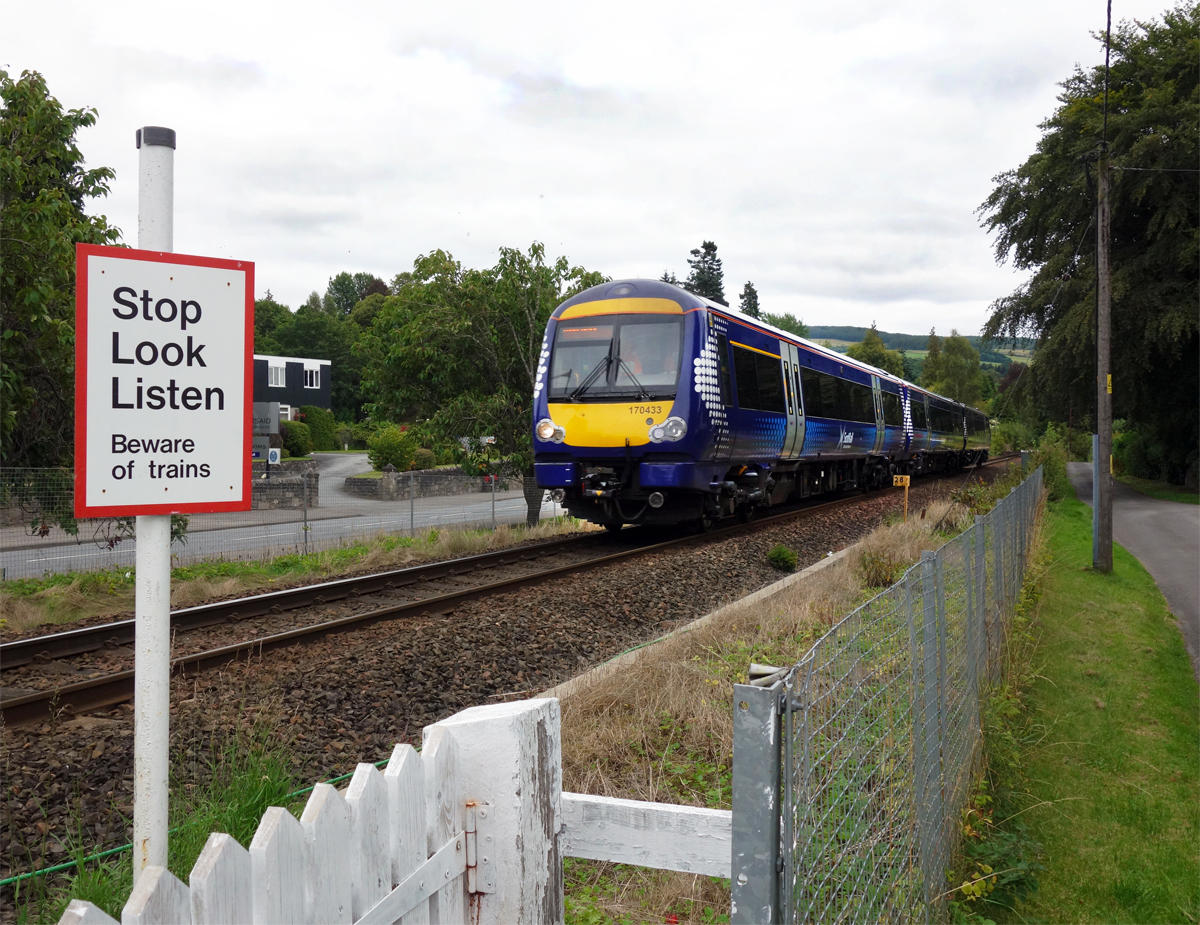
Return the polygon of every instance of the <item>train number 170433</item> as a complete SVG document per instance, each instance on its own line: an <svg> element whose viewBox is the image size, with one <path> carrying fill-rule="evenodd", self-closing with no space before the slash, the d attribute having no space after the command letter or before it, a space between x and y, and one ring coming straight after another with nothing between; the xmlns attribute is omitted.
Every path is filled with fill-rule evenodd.
<svg viewBox="0 0 1200 925"><path fill-rule="evenodd" d="M641 415L645 414L656 415L663 413L663 406L659 405L629 405L630 414Z"/></svg>

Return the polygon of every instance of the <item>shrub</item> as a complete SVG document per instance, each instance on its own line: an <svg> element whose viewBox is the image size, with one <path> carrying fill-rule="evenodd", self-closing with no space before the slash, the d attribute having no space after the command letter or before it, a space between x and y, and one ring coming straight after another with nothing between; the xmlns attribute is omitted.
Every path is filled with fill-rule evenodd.
<svg viewBox="0 0 1200 925"><path fill-rule="evenodd" d="M782 571L790 572L794 572L797 566L798 561L797 552L781 544L772 548L768 554L768 561L775 568Z"/></svg>
<svg viewBox="0 0 1200 925"><path fill-rule="evenodd" d="M333 450L341 447L337 442L337 426L331 411L317 406L306 405L299 407L305 423L310 429L315 450Z"/></svg>
<svg viewBox="0 0 1200 925"><path fill-rule="evenodd" d="M416 450L413 456L413 468L420 470L435 468L436 464L436 455L431 449L421 448Z"/></svg>
<svg viewBox="0 0 1200 925"><path fill-rule="evenodd" d="M1051 424L1043 435L1036 449L1031 455L1031 467L1043 466L1044 485L1052 502L1070 496L1073 490L1067 475L1066 465L1070 455L1065 432Z"/></svg>
<svg viewBox="0 0 1200 925"><path fill-rule="evenodd" d="M906 564L887 551L879 552L864 550L859 559L858 570L864 585L869 588L887 588L899 580L906 568Z"/></svg>
<svg viewBox="0 0 1200 925"><path fill-rule="evenodd" d="M418 448L412 436L404 429L394 424L386 424L379 427L367 440L368 458L374 469L381 470L390 463L398 472L410 469L415 452Z"/></svg>
<svg viewBox="0 0 1200 925"><path fill-rule="evenodd" d="M337 434L338 448L349 448L352 443L356 443L352 428L347 425L340 425L337 430Z"/></svg>
<svg viewBox="0 0 1200 925"><path fill-rule="evenodd" d="M307 425L301 422L289 421L280 423L281 435L283 439L283 445L291 457L302 457L308 455L314 448L311 431Z"/></svg>
<svg viewBox="0 0 1200 925"><path fill-rule="evenodd" d="M991 455L998 455L1030 448L1036 443L1035 438L1030 428L1018 421L1001 421L991 428Z"/></svg>

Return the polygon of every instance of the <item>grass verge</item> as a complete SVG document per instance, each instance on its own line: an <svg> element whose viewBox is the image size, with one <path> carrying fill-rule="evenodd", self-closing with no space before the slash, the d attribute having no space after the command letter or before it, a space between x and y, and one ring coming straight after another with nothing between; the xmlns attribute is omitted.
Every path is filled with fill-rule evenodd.
<svg viewBox="0 0 1200 925"><path fill-rule="evenodd" d="M1031 860L1030 847L1040 842L1042 871L1028 870L1025 882L1036 875L1037 890L1013 905L1014 891L999 890L988 900L962 906L973 911L961 921L1034 922L1196 922L1200 917L1200 694L1176 622L1150 576L1126 550L1114 546L1114 572L1105 575L1090 569L1091 510L1069 497L1050 509L1045 527L1045 552L1035 594L1025 600L1025 618L1014 623L1011 683L997 692L985 717L989 783L964 820L968 858L988 864L981 846L992 840L990 867L997 872ZM970 828L984 835L973 844Z"/></svg>
<svg viewBox="0 0 1200 925"><path fill-rule="evenodd" d="M210 747L204 764L191 780L172 780L170 809L171 829L168 844L168 868L185 883L211 832L228 833L247 849L264 812L271 806L284 805L298 816L304 801L292 803L288 798L297 785L290 771L292 764L288 744L280 739L277 726L266 713L258 713L253 725ZM97 862L83 863L90 852L79 843L71 845L75 870L19 882L15 888L16 920L21 923L56 923L72 899L91 901L117 921L132 889L131 853L125 852Z"/></svg>
<svg viewBox="0 0 1200 925"><path fill-rule="evenodd" d="M971 520L971 514L989 509L1021 479L1016 467L990 485L973 485L949 499L928 506L924 520L914 515L905 523L891 522L875 531L846 558L761 603L728 610L703 626L645 649L640 659L563 698L563 789L575 792L724 809L731 807L733 683L745 681L750 663L793 665L831 624L899 577L927 549L934 549ZM724 879L574 859L565 864L566 920L572 923L668 922L673 923L716 923L729 921L730 886Z"/></svg>
<svg viewBox="0 0 1200 925"><path fill-rule="evenodd" d="M381 570L500 549L530 541L541 541L594 528L590 525L567 517L547 518L534 527L500 525L494 530L447 528L414 536L381 534L332 549L306 554L290 554L262 560L218 560L177 567L172 570L172 607L185 607L212 600L321 580L328 580L370 570ZM15 579L0 583L0 634L25 632L36 626L68 623L90 617L114 615L132 610L136 570L131 566L92 571L48 575L40 579Z"/></svg>
<svg viewBox="0 0 1200 925"><path fill-rule="evenodd" d="M1162 481L1138 478L1127 475L1117 475L1119 480L1140 493L1157 499L1190 504L1200 504L1200 492Z"/></svg>

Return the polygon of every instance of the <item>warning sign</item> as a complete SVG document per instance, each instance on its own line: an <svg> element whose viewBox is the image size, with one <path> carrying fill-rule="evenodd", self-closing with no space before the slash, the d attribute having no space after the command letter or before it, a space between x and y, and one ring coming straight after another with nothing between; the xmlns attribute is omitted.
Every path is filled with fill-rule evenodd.
<svg viewBox="0 0 1200 925"><path fill-rule="evenodd" d="M75 484L75 511L77 517L245 510L250 508L251 409L253 386L253 264L249 262L77 244Z"/></svg>

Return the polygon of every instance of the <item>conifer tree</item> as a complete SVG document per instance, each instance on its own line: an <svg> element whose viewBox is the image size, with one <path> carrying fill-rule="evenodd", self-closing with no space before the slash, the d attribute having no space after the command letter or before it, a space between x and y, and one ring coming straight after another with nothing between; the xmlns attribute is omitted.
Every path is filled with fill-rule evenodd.
<svg viewBox="0 0 1200 925"><path fill-rule="evenodd" d="M751 317L758 319L762 317L759 307L757 292L751 281L747 281L740 296L740 310L745 314Z"/></svg>
<svg viewBox="0 0 1200 925"><path fill-rule="evenodd" d="M711 299L725 305L729 305L724 296L722 263L717 254L717 245L711 241L703 241L701 248L691 249L691 257L687 261L691 269L685 284L687 289L697 294Z"/></svg>
<svg viewBox="0 0 1200 925"><path fill-rule="evenodd" d="M935 334L935 328L931 328L927 344L927 354L922 369L921 384L927 388L933 388L941 377L941 339Z"/></svg>

